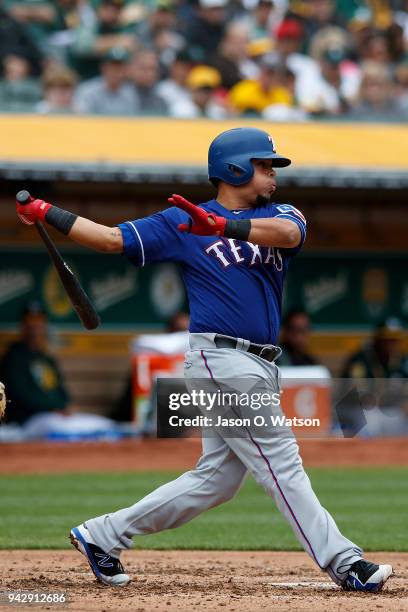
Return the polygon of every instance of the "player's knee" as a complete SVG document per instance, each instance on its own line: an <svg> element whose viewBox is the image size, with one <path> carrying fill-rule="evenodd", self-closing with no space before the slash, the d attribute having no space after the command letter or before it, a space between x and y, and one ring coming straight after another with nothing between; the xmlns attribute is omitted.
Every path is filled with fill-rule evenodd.
<svg viewBox="0 0 408 612"><path fill-rule="evenodd" d="M218 503L222 503L226 502L230 500L236 495L242 484L245 476L245 472L240 472L235 474L232 478L231 475L222 475L214 484L215 488L216 486Z"/></svg>
<svg viewBox="0 0 408 612"><path fill-rule="evenodd" d="M197 491L200 496L208 500L210 507L216 505L223 503L233 498L239 489L244 479L245 471L238 471L233 474L230 470L227 474L224 470L217 470L212 466L205 470L192 470L196 477L202 480L201 484Z"/></svg>
<svg viewBox="0 0 408 612"><path fill-rule="evenodd" d="M224 486L221 490L219 500L220 498L220 503L223 503L228 501L232 499L237 493L241 485L241 481L227 487Z"/></svg>

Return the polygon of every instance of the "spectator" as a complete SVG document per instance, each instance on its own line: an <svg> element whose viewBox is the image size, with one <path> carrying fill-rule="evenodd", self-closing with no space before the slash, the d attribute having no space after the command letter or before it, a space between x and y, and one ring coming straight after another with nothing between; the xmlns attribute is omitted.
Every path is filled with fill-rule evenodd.
<svg viewBox="0 0 408 612"><path fill-rule="evenodd" d="M187 78L187 84L190 91L191 101L191 106L188 115L186 111L185 117L207 117L213 119L224 119L227 115L227 111L220 97L217 97L217 91L221 84L221 77L219 72L211 66L200 65L193 68L190 72Z"/></svg>
<svg viewBox="0 0 408 612"><path fill-rule="evenodd" d="M162 76L166 76L170 66L174 60L178 52L184 48L185 42L182 36L173 30L169 29L163 29L156 32L151 44L149 46L156 52L160 66L160 71Z"/></svg>
<svg viewBox="0 0 408 612"><path fill-rule="evenodd" d="M360 56L362 60L370 60L385 65L390 64L391 60L390 50L386 36L380 32L375 32L366 37L364 47L361 49Z"/></svg>
<svg viewBox="0 0 408 612"><path fill-rule="evenodd" d="M343 80L341 70L341 64L345 59L343 51L340 47L340 49L329 49L325 51L319 62L321 74L321 79L315 84L319 91L320 103L320 113L330 115L339 115L348 111L349 105L342 92Z"/></svg>
<svg viewBox="0 0 408 612"><path fill-rule="evenodd" d="M358 99L356 104L349 113L349 117L361 120L370 120L374 121L389 120L399 120L406 119L406 114L399 107L395 97L395 89L390 69L383 64L371 61L367 61L362 66L362 77Z"/></svg>
<svg viewBox="0 0 408 612"><path fill-rule="evenodd" d="M396 63L404 60L405 54L405 47L404 32L402 26L396 23L394 23L389 26L385 32L387 42L387 46L391 62Z"/></svg>
<svg viewBox="0 0 408 612"><path fill-rule="evenodd" d="M363 53L367 41L375 32L372 21L372 11L367 7L360 7L355 12L352 18L347 25L347 28L351 35L352 43L352 47L355 53L355 59L359 61Z"/></svg>
<svg viewBox="0 0 408 612"><path fill-rule="evenodd" d="M30 64L27 58L22 54L8 54L3 59L3 77L0 81L0 110L12 112L30 112L34 111L36 105L41 98L42 93L39 79L32 77L30 73Z"/></svg>
<svg viewBox="0 0 408 612"><path fill-rule="evenodd" d="M174 31L177 25L175 12L172 0L155 0L155 3L150 14L137 25L136 30L136 34L141 44L145 47L149 47L157 34L163 31Z"/></svg>
<svg viewBox="0 0 408 612"><path fill-rule="evenodd" d="M69 399L56 359L49 354L47 347L47 317L39 304L35 302L27 305L22 315L21 322L21 336L19 340L11 345L4 355L0 368L1 374L0 378L6 387L9 403L6 416L8 421L23 424L31 417L43 412L63 411L67 409Z"/></svg>
<svg viewBox="0 0 408 612"><path fill-rule="evenodd" d="M12 0L7 3L8 7L8 11L11 16L24 26L27 32L38 48L45 52L46 50L46 42L49 35L55 30L57 14L53 2L46 0L35 1L25 0L18 1Z"/></svg>
<svg viewBox="0 0 408 612"><path fill-rule="evenodd" d="M319 116L334 116L344 113L349 106L343 92L349 84L348 76L351 71L349 65L343 74L341 67L346 60L346 54L345 41L342 31L334 27L324 29L317 33L311 44L311 50L319 71L315 75L312 83L304 83L302 93L302 106L311 114ZM295 75L294 97L296 97L299 82Z"/></svg>
<svg viewBox="0 0 408 612"><path fill-rule="evenodd" d="M27 32L25 27L6 12L0 3L0 64L2 65L5 57L9 55L16 55L25 57L30 64L30 73L34 76L39 76L41 69L41 60L42 56L38 47Z"/></svg>
<svg viewBox="0 0 408 612"><path fill-rule="evenodd" d="M283 318L280 342L280 346L282 349L282 355L279 359L279 366L286 365L298 366L317 365L317 360L308 352L308 347L310 336L310 319L306 312L302 310L292 310Z"/></svg>
<svg viewBox="0 0 408 612"><path fill-rule="evenodd" d="M213 57L211 63L221 74L222 86L227 89L231 88L243 79L256 77L259 71L255 63L248 58L248 47L249 39L247 26L241 22L232 22L227 28L224 36L216 53Z"/></svg>
<svg viewBox="0 0 408 612"><path fill-rule="evenodd" d="M188 48L195 62L200 63L205 63L213 54L220 44L224 34L226 23L226 7L229 0L198 0L199 4L191 21L187 25L185 33Z"/></svg>
<svg viewBox="0 0 408 612"><path fill-rule="evenodd" d="M37 112L44 114L69 114L74 112L74 95L77 79L75 73L71 70L63 66L52 67L48 68L43 75L44 99L38 103L36 108Z"/></svg>
<svg viewBox="0 0 408 612"><path fill-rule="evenodd" d="M308 0L305 4L305 10L303 15L303 24L305 35L305 45L308 49L311 40L316 33L323 28L332 25L341 25L338 17L336 13L336 4L335 0Z"/></svg>
<svg viewBox="0 0 408 612"><path fill-rule="evenodd" d="M230 104L236 112L243 114L259 114L268 107L276 105L292 106L294 101L289 89L283 85L283 74L284 68L276 55L270 54L263 57L260 67L261 68L259 76L255 79L249 79L241 81L230 90L229 97Z"/></svg>
<svg viewBox="0 0 408 612"><path fill-rule="evenodd" d="M100 70L101 76L84 82L79 86L75 98L75 106L78 112L86 114L122 115L134 115L139 109L138 99L132 85L126 81L127 73L127 64L129 56L125 49L117 48L107 52L101 64Z"/></svg>
<svg viewBox="0 0 408 612"><path fill-rule="evenodd" d="M190 92L187 86L187 81L188 75L194 65L188 51L180 51L176 56L174 60L170 66L168 78L158 83L157 88L157 92L164 100L169 110L170 115L176 117L183 117L190 116L187 108L191 108L191 97Z"/></svg>
<svg viewBox="0 0 408 612"><path fill-rule="evenodd" d="M336 407L336 413L343 430L353 435L358 434L365 437L399 435L403 435L407 432L408 420L408 355L403 355L401 345L403 330L400 321L395 318L389 318L380 324L376 329L370 342L349 357L343 367L342 377L351 381L345 381L342 390L342 399ZM390 379L389 384L385 383L384 379Z"/></svg>
<svg viewBox="0 0 408 612"><path fill-rule="evenodd" d="M396 8L398 9L394 13L393 18L394 22L402 28L403 36L405 40L405 44L407 45L408 39L408 0L402 0L400 4Z"/></svg>
<svg viewBox="0 0 408 612"><path fill-rule="evenodd" d="M402 348L401 343L403 336L403 329L399 320L395 318L389 318L380 324L375 331L370 342L351 355L347 360L343 368L342 376L348 378L408 378L408 355L402 354Z"/></svg>
<svg viewBox="0 0 408 612"><path fill-rule="evenodd" d="M149 115L164 115L168 114L168 109L166 103L158 92L159 70L158 58L155 52L147 49L145 49L136 53L131 60L128 71L128 75L134 87L137 99L137 107L139 113Z"/></svg>
<svg viewBox="0 0 408 612"><path fill-rule="evenodd" d="M76 44L78 32L83 32L94 28L96 18L94 10L91 3L74 0L55 0L55 7L57 15L54 32L47 38L45 52L48 56L52 57L62 64L69 64L71 49L75 43Z"/></svg>
<svg viewBox="0 0 408 612"><path fill-rule="evenodd" d="M351 59L352 55L352 40L349 34L340 28L332 26L321 29L313 38L310 47L310 51L311 57L319 63L322 76L328 83L332 83L338 80L338 94L348 102L346 103L351 103L356 99L360 83L360 69L357 63ZM332 69L337 68L337 76ZM327 61L332 64L331 66L327 64Z"/></svg>
<svg viewBox="0 0 408 612"><path fill-rule="evenodd" d="M278 122L301 122L308 119L308 114L297 106L290 106L286 104L279 104L275 103L265 108L262 112L262 118L263 118L269 121ZM282 84L290 93L294 102L296 101L295 92L295 76L291 70L286 66L282 66Z"/></svg>
<svg viewBox="0 0 408 612"><path fill-rule="evenodd" d="M249 37L251 41L262 39L266 39L269 37L273 27L277 25L276 20L276 13L274 0L256 0L255 6L250 12L245 21L247 23L249 31Z"/></svg>
<svg viewBox="0 0 408 612"><path fill-rule="evenodd" d="M319 67L316 61L300 52L304 38L304 31L302 26L298 20L286 18L279 26L276 32L276 49L282 61L291 71L295 76L295 93L297 102L301 108L307 112L313 112L321 107L315 91L315 84L319 79L320 74Z"/></svg>
<svg viewBox="0 0 408 612"><path fill-rule="evenodd" d="M85 20L78 25L74 32L74 40L70 49L70 61L73 67L82 78L90 78L98 76L100 61L111 49L120 48L132 53L137 49L137 40L133 32L133 26L122 22L121 16L124 0L101 0L92 19Z"/></svg>

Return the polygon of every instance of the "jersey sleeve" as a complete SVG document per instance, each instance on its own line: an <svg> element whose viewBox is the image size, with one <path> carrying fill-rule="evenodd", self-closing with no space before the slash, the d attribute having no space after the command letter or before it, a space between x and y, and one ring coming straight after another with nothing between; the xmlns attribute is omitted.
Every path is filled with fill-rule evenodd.
<svg viewBox="0 0 408 612"><path fill-rule="evenodd" d="M274 206L273 216L274 218L287 219L296 223L300 229L301 237L300 244L293 248L281 249L288 256L293 256L297 254L301 249L305 241L306 237L306 226L307 228L306 220L303 214L296 208L290 204L280 204Z"/></svg>
<svg viewBox="0 0 408 612"><path fill-rule="evenodd" d="M173 207L147 217L122 223L118 225L122 232L124 248L123 252L136 266L141 267L151 262L183 261L185 241L183 239L184 235L177 229L178 224L186 222L187 215L175 207Z"/></svg>

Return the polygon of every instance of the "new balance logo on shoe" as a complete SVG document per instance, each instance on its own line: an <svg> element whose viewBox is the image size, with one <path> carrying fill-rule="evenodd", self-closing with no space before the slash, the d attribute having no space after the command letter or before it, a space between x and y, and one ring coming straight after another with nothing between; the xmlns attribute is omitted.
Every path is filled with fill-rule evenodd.
<svg viewBox="0 0 408 612"><path fill-rule="evenodd" d="M100 567L109 568L113 567L113 563L110 561L111 557L109 555L95 552L95 557L97 557L101 559L97 562Z"/></svg>

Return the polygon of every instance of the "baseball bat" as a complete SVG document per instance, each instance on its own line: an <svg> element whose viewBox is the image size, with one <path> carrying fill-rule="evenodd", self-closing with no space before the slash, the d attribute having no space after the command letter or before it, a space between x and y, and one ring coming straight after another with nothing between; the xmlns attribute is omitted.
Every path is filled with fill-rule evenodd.
<svg viewBox="0 0 408 612"><path fill-rule="evenodd" d="M80 320L86 329L96 329L100 323L100 318L92 303L76 277L62 257L45 228L41 222L36 221L35 226L47 249L63 285ZM34 199L27 190L21 190L16 195L16 200L22 205L27 204Z"/></svg>

